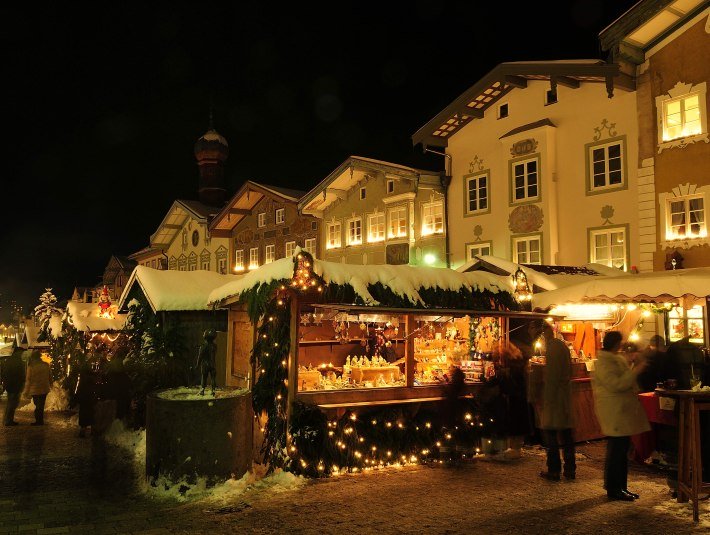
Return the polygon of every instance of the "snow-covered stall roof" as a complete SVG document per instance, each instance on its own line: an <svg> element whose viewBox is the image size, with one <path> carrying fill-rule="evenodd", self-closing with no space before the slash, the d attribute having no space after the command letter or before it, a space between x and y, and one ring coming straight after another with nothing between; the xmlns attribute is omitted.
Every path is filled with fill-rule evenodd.
<svg viewBox="0 0 710 535"><path fill-rule="evenodd" d="M446 268L423 267L404 265L354 265L331 262L315 259L313 263L313 272L324 280L326 284L350 285L366 305L378 305L379 303L370 293L368 286L379 283L397 295L408 299L411 303L425 304L418 291L421 288L436 288L455 291L466 289L476 292L489 291L495 294L503 292L511 294L512 285L497 275L481 271L462 273ZM275 281L292 279L294 269L293 258L281 259L252 271L245 275L239 280L228 283L212 291L209 297L209 302L218 302L232 298L260 284L267 284Z"/></svg>
<svg viewBox="0 0 710 535"><path fill-rule="evenodd" d="M114 304L110 306L109 311L111 317L101 317L98 303L88 303L70 300L67 304L67 312L70 316L69 322L79 331L89 331L93 332L114 331L122 330L125 324L127 315L118 312L118 307Z"/></svg>
<svg viewBox="0 0 710 535"><path fill-rule="evenodd" d="M192 311L209 309L210 293L217 288L226 284L237 283L244 275L225 275L214 272L201 270L191 271L159 270L140 265L135 268L124 289L118 305L121 311L127 306L126 301L134 285L138 284L154 312L161 311Z"/></svg>
<svg viewBox="0 0 710 535"><path fill-rule="evenodd" d="M534 307L545 308L549 306L589 302L607 302L637 300L662 301L683 298L704 298L710 294L710 268L691 268L686 269L612 277L596 277L572 286L534 295L533 300Z"/></svg>
<svg viewBox="0 0 710 535"><path fill-rule="evenodd" d="M37 341L40 333L40 326L35 324L33 320L30 318L25 321L23 332L19 333L19 346L26 348L40 348L49 347L49 341ZM60 336L62 329L62 319L60 315L53 315L49 324L49 329L54 336Z"/></svg>
<svg viewBox="0 0 710 535"><path fill-rule="evenodd" d="M509 274L516 272L518 268L522 269L526 276L529 283L539 288L547 291L567 287L587 280L591 277L621 277L629 275L620 270L599 264L590 263L571 269L560 269L554 270L555 266L545 266L557 272L542 272L543 266L539 267L531 265L523 265L490 255L480 255L459 267L457 271L470 273L470 269L480 262L491 265Z"/></svg>

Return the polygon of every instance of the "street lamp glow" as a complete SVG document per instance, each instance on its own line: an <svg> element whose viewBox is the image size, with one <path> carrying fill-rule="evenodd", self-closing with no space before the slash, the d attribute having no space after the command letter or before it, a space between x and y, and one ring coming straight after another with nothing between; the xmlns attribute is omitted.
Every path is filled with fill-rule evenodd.
<svg viewBox="0 0 710 535"><path fill-rule="evenodd" d="M436 256L433 254L429 253L424 256L424 263L428 265L433 265L436 261Z"/></svg>

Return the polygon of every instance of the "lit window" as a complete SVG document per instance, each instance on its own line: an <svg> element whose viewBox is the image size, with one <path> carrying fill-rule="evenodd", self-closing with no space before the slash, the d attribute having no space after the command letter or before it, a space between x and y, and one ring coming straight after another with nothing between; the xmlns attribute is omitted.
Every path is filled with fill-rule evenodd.
<svg viewBox="0 0 710 535"><path fill-rule="evenodd" d="M407 236L407 214L406 216L407 209L403 205L402 207L396 207L389 210L389 229L388 234L390 238L398 238Z"/></svg>
<svg viewBox="0 0 710 535"><path fill-rule="evenodd" d="M669 342L679 341L688 335L690 343L704 344L704 318L702 306L697 305L691 308L685 309L682 307L674 307L669 312Z"/></svg>
<svg viewBox="0 0 710 535"><path fill-rule="evenodd" d="M285 258L289 258L293 257L294 251L295 251L296 243L295 241L285 242Z"/></svg>
<svg viewBox="0 0 710 535"><path fill-rule="evenodd" d="M267 264L272 263L275 259L275 245L271 244L272 245L266 245L265 248L265 256L264 263Z"/></svg>
<svg viewBox="0 0 710 535"><path fill-rule="evenodd" d="M327 237L326 248L329 249L337 248L341 247L341 222L330 222L327 227Z"/></svg>
<svg viewBox="0 0 710 535"><path fill-rule="evenodd" d="M487 256L491 255L491 242L480 242L482 243L470 244L467 247L467 260L474 260L478 256Z"/></svg>
<svg viewBox="0 0 710 535"><path fill-rule="evenodd" d="M616 141L589 147L589 167L588 174L590 191L595 191L616 188L624 183L623 163L624 153L621 139Z"/></svg>
<svg viewBox="0 0 710 535"><path fill-rule="evenodd" d="M513 239L513 262L521 264L542 264L541 245L541 235L534 235L536 236L518 237Z"/></svg>
<svg viewBox="0 0 710 535"><path fill-rule="evenodd" d="M689 136L696 135L702 133L700 110L700 101L698 93L688 95L674 99L665 101L663 107L663 140L666 141Z"/></svg>
<svg viewBox="0 0 710 535"><path fill-rule="evenodd" d="M627 251L626 242L626 229L623 227L610 228L590 230L590 262L604 265L626 271L628 265Z"/></svg>
<svg viewBox="0 0 710 535"><path fill-rule="evenodd" d="M443 201L433 201L431 202L422 204L422 236L424 236L443 233L444 229L443 218Z"/></svg>
<svg viewBox="0 0 710 535"><path fill-rule="evenodd" d="M465 181L466 193L467 197L466 210L467 215L488 210L488 173L469 177L466 177Z"/></svg>
<svg viewBox="0 0 710 535"><path fill-rule="evenodd" d="M667 210L666 239L670 240L679 239L684 239L703 238L707 236L707 231L704 213L704 195L694 195L696 196L678 197L673 197L667 200Z"/></svg>
<svg viewBox="0 0 710 535"><path fill-rule="evenodd" d="M384 241L385 237L385 213L375 213L368 216L368 242L372 243Z"/></svg>
<svg viewBox="0 0 710 535"><path fill-rule="evenodd" d="M275 211L275 222L278 226L278 224L283 224L285 220L285 210L284 208L280 208Z"/></svg>
<svg viewBox="0 0 710 535"><path fill-rule="evenodd" d="M386 190L388 194L390 194L394 192L394 180L387 180L386 186Z"/></svg>
<svg viewBox="0 0 710 535"><path fill-rule="evenodd" d="M348 220L347 245L351 246L360 245L362 244L362 219L358 217Z"/></svg>
<svg viewBox="0 0 710 535"><path fill-rule="evenodd" d="M513 182L513 202L525 201L530 200L535 200L539 198L539 180L538 175L539 173L538 158L528 160L512 164Z"/></svg>
<svg viewBox="0 0 710 535"><path fill-rule="evenodd" d="M250 248L249 259L249 265L248 267L251 271L251 269L255 269L259 267L259 249L257 248Z"/></svg>
<svg viewBox="0 0 710 535"><path fill-rule="evenodd" d="M315 257L316 253L316 238L310 238L305 240L304 249L304 250L310 254Z"/></svg>
<svg viewBox="0 0 710 535"><path fill-rule="evenodd" d="M264 212L258 214L257 219L257 226L260 228L266 226L266 213L262 213Z"/></svg>

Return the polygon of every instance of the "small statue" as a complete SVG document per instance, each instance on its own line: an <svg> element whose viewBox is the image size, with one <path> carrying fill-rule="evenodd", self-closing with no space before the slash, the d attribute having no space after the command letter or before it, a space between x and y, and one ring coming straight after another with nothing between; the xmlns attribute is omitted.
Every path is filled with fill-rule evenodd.
<svg viewBox="0 0 710 535"><path fill-rule="evenodd" d="M201 387L200 395L204 395L206 385L208 376L211 375L211 388L214 397L216 385L216 372L215 363L217 348L215 341L216 336L216 332L210 329L205 331L203 336L204 341L199 350L197 360L197 366L200 370L201 374Z"/></svg>

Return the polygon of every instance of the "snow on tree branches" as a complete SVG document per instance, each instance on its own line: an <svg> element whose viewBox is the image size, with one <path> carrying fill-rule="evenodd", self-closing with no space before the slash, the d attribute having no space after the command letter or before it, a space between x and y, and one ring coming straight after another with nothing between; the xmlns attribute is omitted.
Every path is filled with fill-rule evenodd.
<svg viewBox="0 0 710 535"><path fill-rule="evenodd" d="M52 288L46 288L44 293L40 296L39 303L34 310L35 317L38 319L40 327L38 341L46 341L50 333L50 322L53 316L63 314L62 309L57 306L57 298L52 292Z"/></svg>

